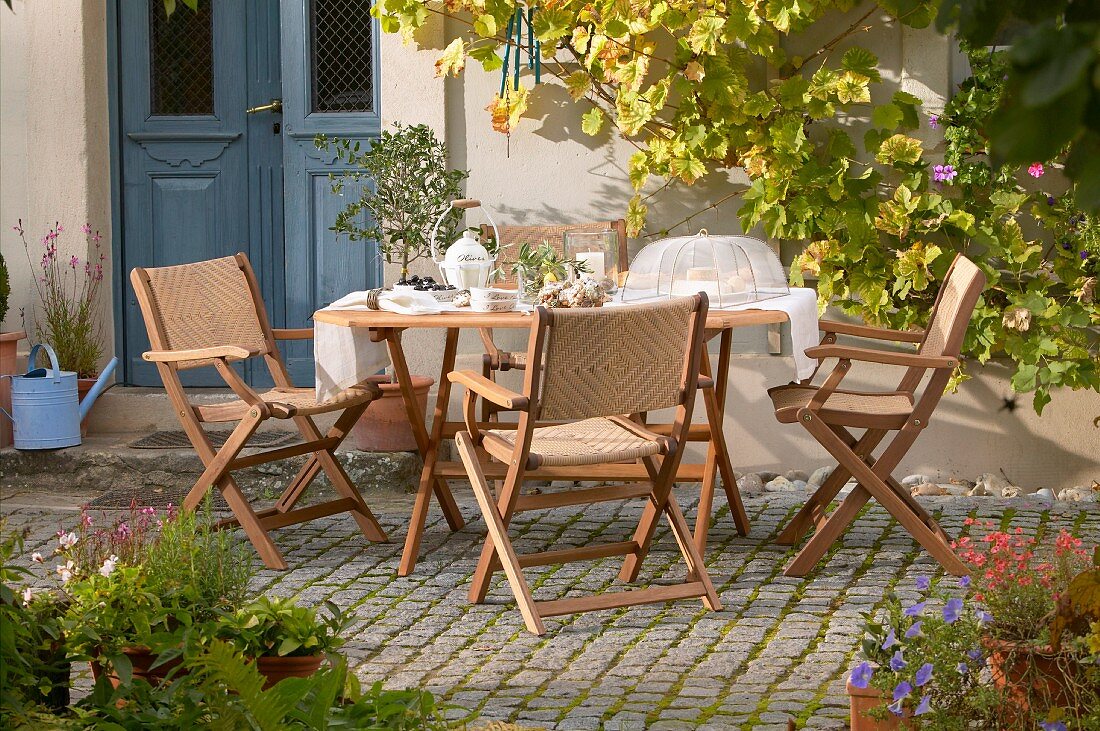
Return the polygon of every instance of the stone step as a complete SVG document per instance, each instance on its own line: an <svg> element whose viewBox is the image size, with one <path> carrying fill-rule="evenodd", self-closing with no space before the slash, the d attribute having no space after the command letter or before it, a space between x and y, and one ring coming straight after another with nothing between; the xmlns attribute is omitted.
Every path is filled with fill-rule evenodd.
<svg viewBox="0 0 1100 731"><path fill-rule="evenodd" d="M138 433L119 433L91 435L80 446L57 450L20 451L10 448L0 450L0 488L48 490L54 489L102 492L119 485L141 485L151 488L186 488L194 484L204 469L196 453L190 449L133 449L126 445L149 432ZM364 492L402 493L415 491L422 463L418 454L405 452L379 453L342 449L336 454L354 483ZM273 497L278 495L305 460L304 456L236 471L233 475L250 496ZM319 488L328 484L323 475L316 480ZM169 424L165 427L179 429L178 424ZM258 450L245 450L242 454L252 454Z"/></svg>

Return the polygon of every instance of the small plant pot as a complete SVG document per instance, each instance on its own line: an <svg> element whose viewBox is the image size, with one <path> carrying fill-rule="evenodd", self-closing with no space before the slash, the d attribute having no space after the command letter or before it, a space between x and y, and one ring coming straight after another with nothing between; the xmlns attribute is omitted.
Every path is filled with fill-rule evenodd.
<svg viewBox="0 0 1100 731"><path fill-rule="evenodd" d="M0 375L13 375L17 373L17 345L19 341L26 337L26 333L21 331L0 333ZM6 415L0 414L0 448L9 447L13 442L13 425ZM6 412L11 413L11 379L0 379L0 405Z"/></svg>
<svg viewBox="0 0 1100 731"><path fill-rule="evenodd" d="M872 711L879 708L885 709L887 702L880 691L874 687L862 688L854 687L849 680L846 686L850 701L850 725L851 731L894 731L912 728L908 718L898 718L887 711L885 717L881 719L868 715Z"/></svg>
<svg viewBox="0 0 1100 731"><path fill-rule="evenodd" d="M989 653L988 663L994 685L1012 700L1012 707L1024 713L1030 710L1032 702L1040 700L1045 707L1034 709L1042 713L1052 707L1075 708L1082 713L1085 709L1080 707L1080 694L1074 692L1074 686L1082 686L1084 672L1077 660L1067 653L1055 651L1048 647L982 637L982 645Z"/></svg>
<svg viewBox="0 0 1100 731"><path fill-rule="evenodd" d="M133 679L142 679L153 686L161 685L172 670L178 667L182 662L178 657L154 668L152 666L159 656L151 652L148 648L137 646L123 648L122 652L131 660ZM97 659L93 659L90 663L93 680L97 680L106 671L112 686L117 688L121 682L118 676L113 672L113 668L107 671L102 663ZM182 669L175 675L186 674L187 669Z"/></svg>
<svg viewBox="0 0 1100 731"><path fill-rule="evenodd" d="M418 449L399 384L390 382L386 376L373 376L368 379L382 390L382 396L370 403L349 434L348 442L360 451L375 452L391 452L414 451ZM425 376L412 375L412 384L419 412L422 416L426 411L428 392L435 380Z"/></svg>
<svg viewBox="0 0 1100 731"><path fill-rule="evenodd" d="M256 666L258 670L265 678L264 690L269 688L285 678L296 677L309 677L316 673L320 667L323 657L322 653L308 656L262 656L256 659Z"/></svg>

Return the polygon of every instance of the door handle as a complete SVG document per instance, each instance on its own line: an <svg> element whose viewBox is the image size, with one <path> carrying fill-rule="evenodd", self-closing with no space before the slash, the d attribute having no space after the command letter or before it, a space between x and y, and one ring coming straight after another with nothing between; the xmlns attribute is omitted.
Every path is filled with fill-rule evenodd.
<svg viewBox="0 0 1100 731"><path fill-rule="evenodd" d="M275 113L282 113L283 103L281 99L273 99L267 104L261 105L245 109L247 114L252 114L269 111Z"/></svg>

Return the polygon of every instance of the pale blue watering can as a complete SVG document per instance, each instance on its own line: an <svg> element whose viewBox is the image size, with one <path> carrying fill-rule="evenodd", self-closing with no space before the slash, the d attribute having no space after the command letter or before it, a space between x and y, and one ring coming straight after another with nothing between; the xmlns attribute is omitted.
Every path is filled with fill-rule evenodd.
<svg viewBox="0 0 1100 731"><path fill-rule="evenodd" d="M28 360L29 371L24 375L2 376L11 379L11 397L12 413L0 410L13 423L14 447L21 450L53 449L79 445L81 441L80 423L87 414L98 397L107 387L107 382L117 366L117 358L112 358L82 402L78 398L77 373L61 370L55 352L48 344L38 343L31 348ZM44 349L50 359L51 369L34 368L39 349Z"/></svg>

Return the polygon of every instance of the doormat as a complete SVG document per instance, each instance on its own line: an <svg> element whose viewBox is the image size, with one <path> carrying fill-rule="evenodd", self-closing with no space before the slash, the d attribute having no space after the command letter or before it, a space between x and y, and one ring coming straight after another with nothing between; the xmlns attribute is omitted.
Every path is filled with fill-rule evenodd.
<svg viewBox="0 0 1100 731"><path fill-rule="evenodd" d="M157 431L131 442L126 446L136 449L167 449L192 448L191 443L185 432L178 430ZM282 446L298 439L299 435L292 432L267 431L253 434L247 444L247 448L260 447L273 447ZM206 432L215 449L220 449L232 433L231 430L211 430Z"/></svg>
<svg viewBox="0 0 1100 731"><path fill-rule="evenodd" d="M125 509L133 505L139 508L150 507L160 510L166 510L169 504L176 508L182 505L191 487L156 487L139 485L113 489L89 502L88 508ZM219 490L213 490L212 510L217 513L231 511Z"/></svg>

